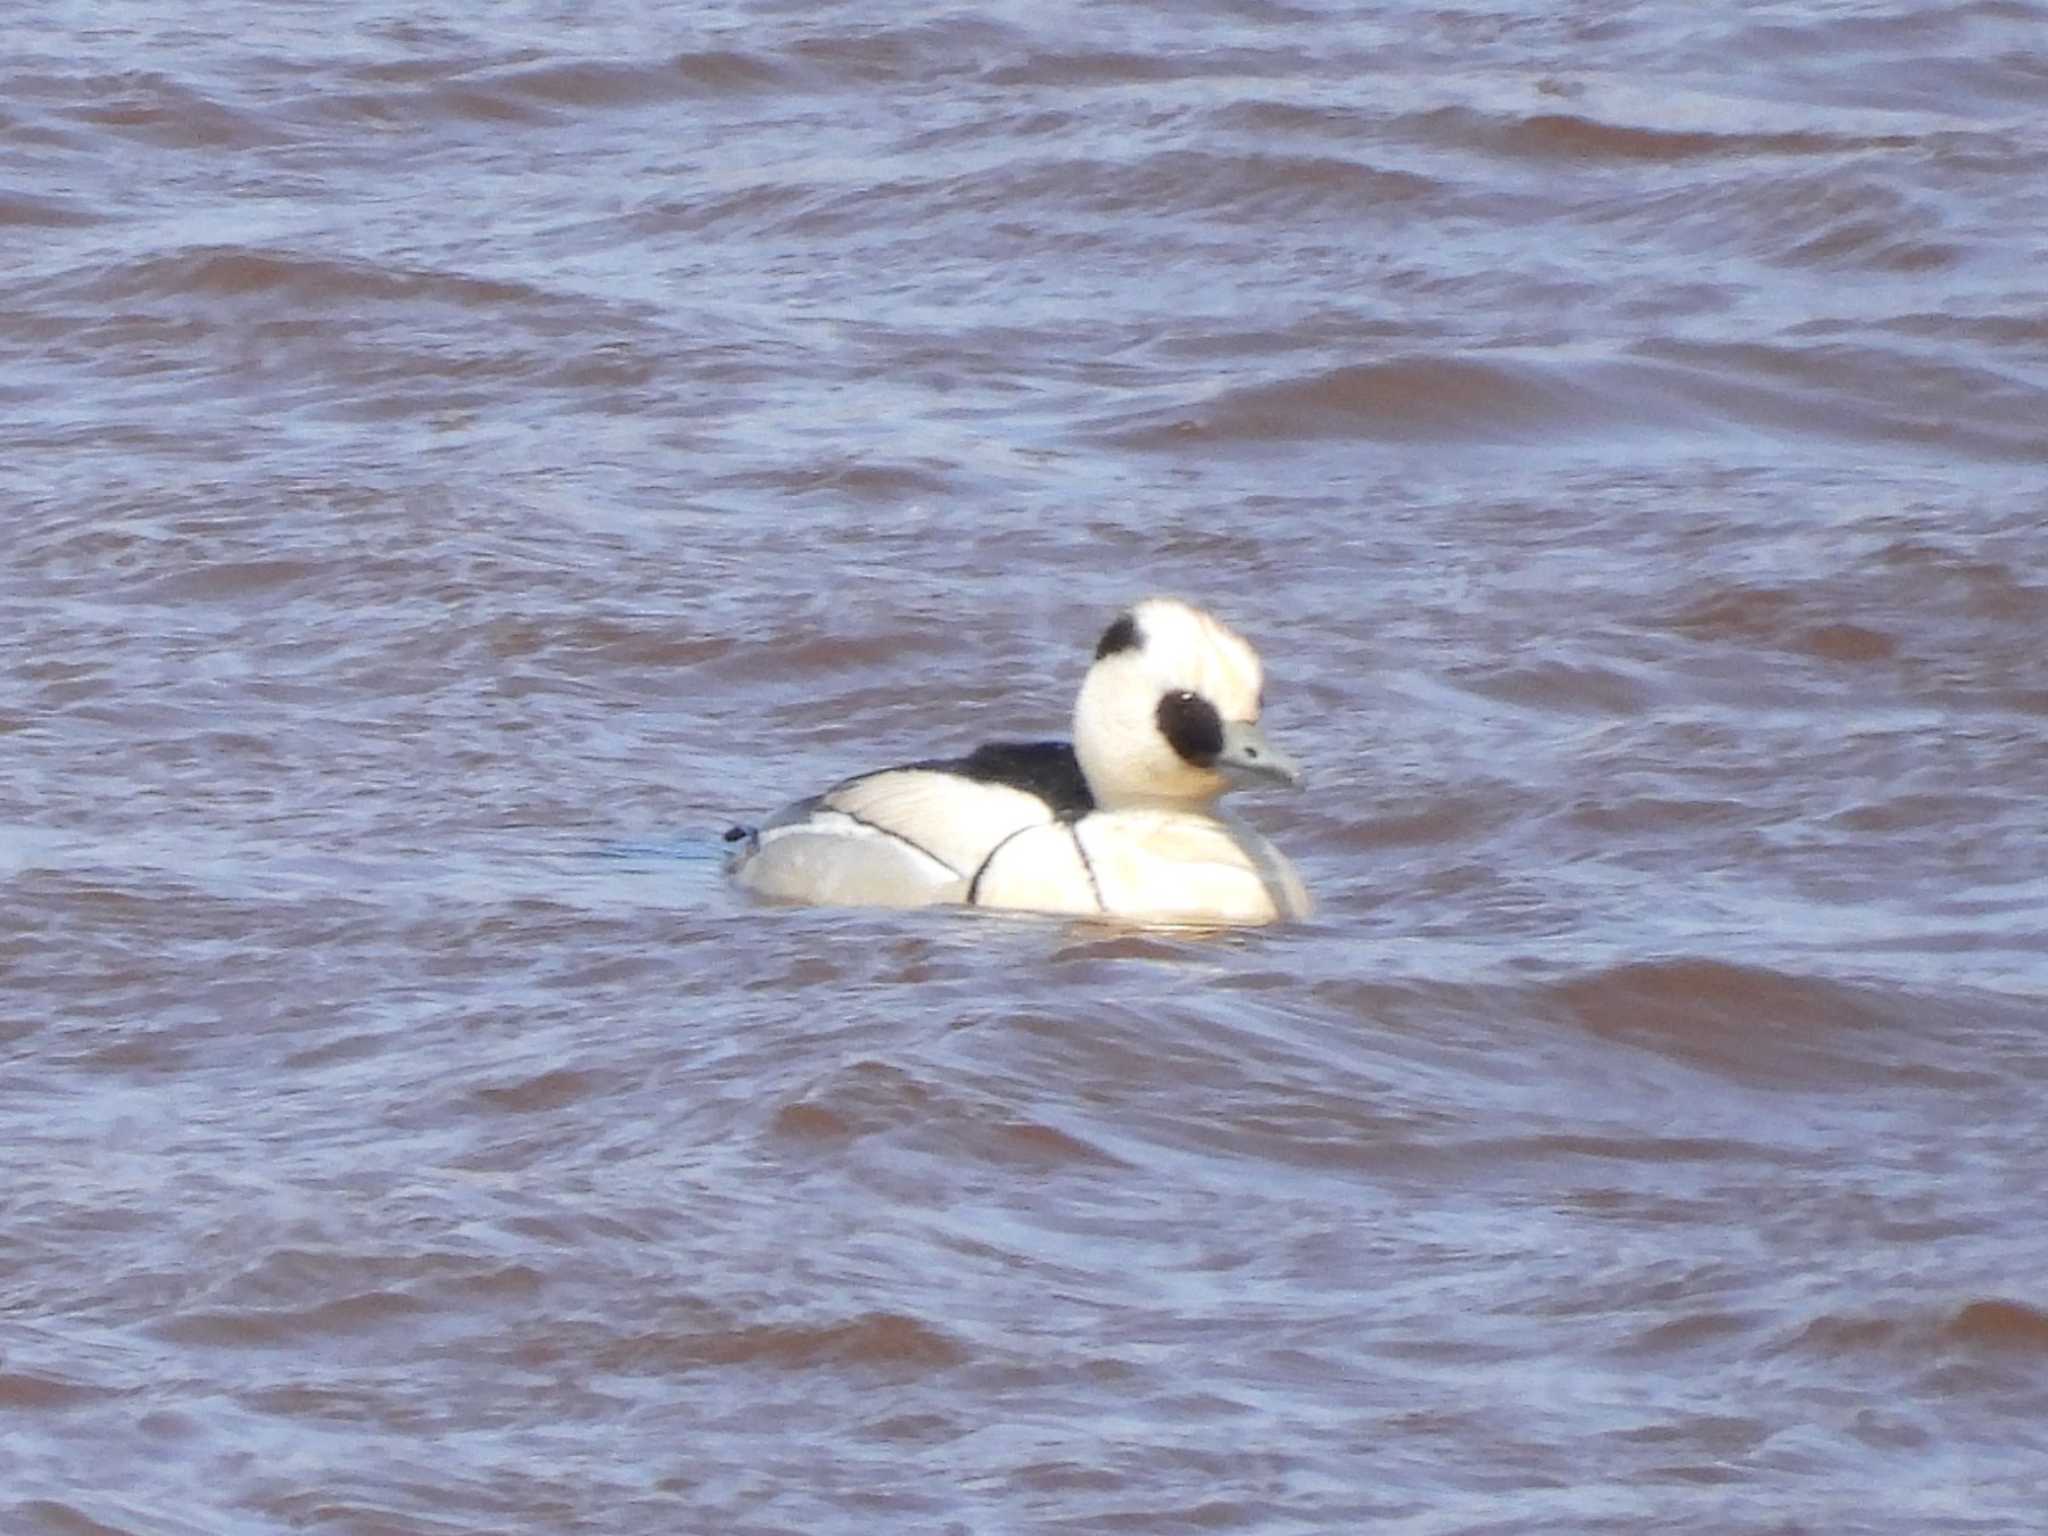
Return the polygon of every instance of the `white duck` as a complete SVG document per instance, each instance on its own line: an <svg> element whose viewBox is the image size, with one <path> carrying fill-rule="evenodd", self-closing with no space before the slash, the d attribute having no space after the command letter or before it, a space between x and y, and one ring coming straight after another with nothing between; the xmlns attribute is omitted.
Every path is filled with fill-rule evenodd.
<svg viewBox="0 0 2048 1536"><path fill-rule="evenodd" d="M784 809L757 828L735 827L725 835L738 846L728 865L741 885L766 896L822 904L904 906L946 903L1173 923L1261 923L1308 916L1312 903L1291 865L1263 836L1216 808L1220 795L1241 783L1298 783L1298 769L1259 729L1263 674L1257 654L1237 633L1201 609L1176 599L1152 597L1119 615L1103 634L1074 710L1074 742L989 743L960 759L919 762L860 775Z"/></svg>

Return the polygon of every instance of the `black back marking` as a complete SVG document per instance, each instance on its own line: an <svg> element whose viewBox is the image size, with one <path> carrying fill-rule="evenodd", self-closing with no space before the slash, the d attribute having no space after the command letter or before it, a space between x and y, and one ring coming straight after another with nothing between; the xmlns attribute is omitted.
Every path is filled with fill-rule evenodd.
<svg viewBox="0 0 2048 1536"><path fill-rule="evenodd" d="M1133 615L1127 612L1122 614L1106 629L1097 646L1094 657L1098 660L1121 651L1142 648L1144 640Z"/></svg>
<svg viewBox="0 0 2048 1536"><path fill-rule="evenodd" d="M1071 744L1061 741L1003 742L983 744L962 759L920 762L909 766L920 769L957 774L977 782L998 784L1030 793L1045 802L1056 818L1071 821L1092 811L1096 805Z"/></svg>
<svg viewBox="0 0 2048 1536"><path fill-rule="evenodd" d="M1158 727L1178 756L1191 765L1205 768L1211 766L1224 747L1221 715L1207 699L1188 691L1176 691L1163 695L1154 714Z"/></svg>

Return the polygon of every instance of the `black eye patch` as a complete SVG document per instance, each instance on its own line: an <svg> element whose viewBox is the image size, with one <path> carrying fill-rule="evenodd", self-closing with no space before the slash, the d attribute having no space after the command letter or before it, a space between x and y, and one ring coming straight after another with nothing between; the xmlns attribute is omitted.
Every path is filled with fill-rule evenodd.
<svg viewBox="0 0 2048 1536"><path fill-rule="evenodd" d="M1194 766L1209 767L1223 748L1223 727L1219 713L1208 700L1185 690L1162 695L1155 716L1158 727L1178 756Z"/></svg>
<svg viewBox="0 0 2048 1536"><path fill-rule="evenodd" d="M1121 651L1142 648L1143 637L1132 615L1124 612L1111 624L1100 639L1094 655L1097 660Z"/></svg>

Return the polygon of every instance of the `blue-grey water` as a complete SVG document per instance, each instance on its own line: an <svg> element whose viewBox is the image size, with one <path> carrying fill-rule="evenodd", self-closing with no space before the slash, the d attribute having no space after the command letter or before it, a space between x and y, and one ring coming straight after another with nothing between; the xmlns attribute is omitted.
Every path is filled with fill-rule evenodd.
<svg viewBox="0 0 2048 1536"><path fill-rule="evenodd" d="M952 1532L2035 1534L2048 1468L2048 174L2048 10L2034 0L1339 7L1320 0L1066 6L23 4L0 33L0 1534L33 1536ZM767 908L725 885L717 833L854 770L1061 730L1096 634L1124 601L1162 591L1209 603L1262 647L1270 730L1310 767L1310 790L1241 807L1297 862L1320 904L1310 924L1206 937L1020 917Z"/></svg>

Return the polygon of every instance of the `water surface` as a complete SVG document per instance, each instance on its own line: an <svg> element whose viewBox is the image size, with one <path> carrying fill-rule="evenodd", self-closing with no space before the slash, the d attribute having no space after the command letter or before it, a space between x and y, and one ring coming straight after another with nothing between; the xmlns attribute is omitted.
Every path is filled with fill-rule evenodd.
<svg viewBox="0 0 2048 1536"><path fill-rule="evenodd" d="M25 1534L964 1531L2033 1533L2048 1464L2048 1040L2048 275L2048 10L2035 3L1530 6L690 7L66 6L17 6L0 59L0 852L0 1530ZM1095 635L1123 601L1160 591L1210 602L1264 649L1271 730L1310 767L1310 793L1245 802L1320 899L1312 924L1210 937L981 914L794 911L753 906L721 881L716 833L852 770L1061 730Z"/></svg>

